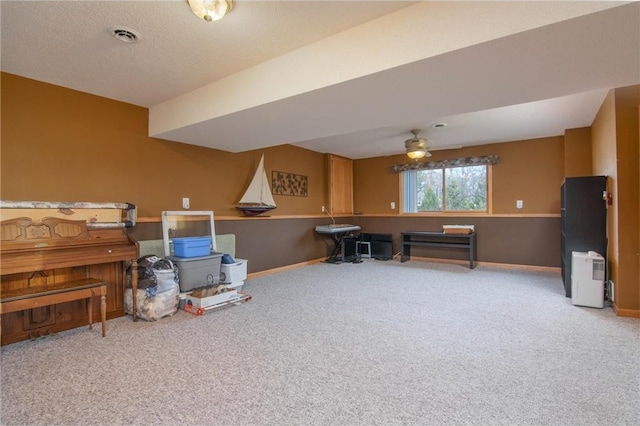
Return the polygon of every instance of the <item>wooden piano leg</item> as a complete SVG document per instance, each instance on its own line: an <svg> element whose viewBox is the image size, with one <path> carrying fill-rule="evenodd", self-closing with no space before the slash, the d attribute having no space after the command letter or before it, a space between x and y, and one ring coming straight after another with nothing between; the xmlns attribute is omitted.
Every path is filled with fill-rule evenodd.
<svg viewBox="0 0 640 426"><path fill-rule="evenodd" d="M87 306L89 321L89 329L92 330L92 325L93 311L92 307L93 303L93 293L92 291L91 297L88 298L87 302Z"/></svg>
<svg viewBox="0 0 640 426"><path fill-rule="evenodd" d="M137 299L138 277L138 267L137 260L133 259L132 262L131 269L132 275L131 279L132 295L132 312L133 320L135 323L138 319L137 314Z"/></svg>
<svg viewBox="0 0 640 426"><path fill-rule="evenodd" d="M105 337L106 335L106 285L103 289L101 297L101 312L102 332L102 336Z"/></svg>

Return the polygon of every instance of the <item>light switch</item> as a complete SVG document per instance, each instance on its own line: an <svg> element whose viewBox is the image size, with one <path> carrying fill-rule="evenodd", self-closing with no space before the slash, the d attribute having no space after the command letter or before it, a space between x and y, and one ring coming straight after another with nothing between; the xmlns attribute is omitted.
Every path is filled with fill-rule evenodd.
<svg viewBox="0 0 640 426"><path fill-rule="evenodd" d="M522 209L523 207L523 200L517 200L516 202L516 206L518 209Z"/></svg>

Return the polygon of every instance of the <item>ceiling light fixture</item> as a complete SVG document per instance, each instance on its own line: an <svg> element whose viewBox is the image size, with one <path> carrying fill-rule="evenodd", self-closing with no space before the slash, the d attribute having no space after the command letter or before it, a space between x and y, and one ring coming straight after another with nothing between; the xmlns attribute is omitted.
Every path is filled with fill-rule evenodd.
<svg viewBox="0 0 640 426"><path fill-rule="evenodd" d="M431 154L426 148L427 139L417 137L420 131L421 130L411 130L411 133L413 133L414 137L406 140L405 143L406 153L409 158L417 160L426 157L430 157Z"/></svg>
<svg viewBox="0 0 640 426"><path fill-rule="evenodd" d="M187 0L194 14L207 22L216 21L223 17L233 9L233 0Z"/></svg>

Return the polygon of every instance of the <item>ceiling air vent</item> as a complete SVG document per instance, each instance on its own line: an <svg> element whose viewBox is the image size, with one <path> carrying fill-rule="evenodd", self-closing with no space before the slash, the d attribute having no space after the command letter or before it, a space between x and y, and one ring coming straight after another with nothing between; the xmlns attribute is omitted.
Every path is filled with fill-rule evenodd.
<svg viewBox="0 0 640 426"><path fill-rule="evenodd" d="M121 41L128 43L135 43L141 40L141 34L135 30L123 27L115 27L110 30L111 34L116 38Z"/></svg>

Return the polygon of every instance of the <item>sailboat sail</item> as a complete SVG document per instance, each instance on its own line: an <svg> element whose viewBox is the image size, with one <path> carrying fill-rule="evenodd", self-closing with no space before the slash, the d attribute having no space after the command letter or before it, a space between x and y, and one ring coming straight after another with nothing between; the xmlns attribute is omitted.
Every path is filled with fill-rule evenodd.
<svg viewBox="0 0 640 426"><path fill-rule="evenodd" d="M253 216L264 212L276 208L276 204L272 196L266 173L264 167L264 155L263 155L251 182L241 199L237 208L243 211L247 215Z"/></svg>

